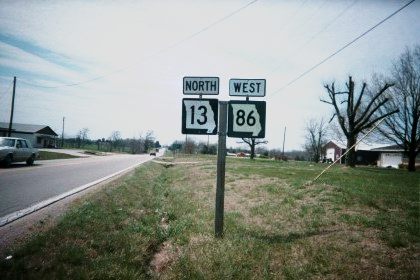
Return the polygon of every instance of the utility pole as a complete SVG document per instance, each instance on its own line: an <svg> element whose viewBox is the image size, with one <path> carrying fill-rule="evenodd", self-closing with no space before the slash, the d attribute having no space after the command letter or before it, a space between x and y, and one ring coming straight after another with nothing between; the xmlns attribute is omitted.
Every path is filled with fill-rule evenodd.
<svg viewBox="0 0 420 280"><path fill-rule="evenodd" d="M62 125L62 129L61 144L61 148L63 148L64 144L64 133L65 121L65 117L63 117Z"/></svg>
<svg viewBox="0 0 420 280"><path fill-rule="evenodd" d="M11 135L13 119L14 109L15 92L16 86L16 77L15 75L13 82L13 92L12 99L11 112L9 126L8 133L8 137L12 136Z"/></svg>
<svg viewBox="0 0 420 280"><path fill-rule="evenodd" d="M285 125L284 132L283 143L282 152L282 156L284 159L284 153L285 141L286 131L286 127Z"/></svg>

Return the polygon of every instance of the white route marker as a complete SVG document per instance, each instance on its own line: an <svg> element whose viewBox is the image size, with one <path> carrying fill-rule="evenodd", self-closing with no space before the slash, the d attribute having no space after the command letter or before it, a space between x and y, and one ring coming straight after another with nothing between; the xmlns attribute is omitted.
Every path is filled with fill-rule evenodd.
<svg viewBox="0 0 420 280"><path fill-rule="evenodd" d="M232 104L234 118L233 125L233 130L236 132L245 132L252 133L252 136L256 137L261 132L260 117L257 111L255 104Z"/></svg>
<svg viewBox="0 0 420 280"><path fill-rule="evenodd" d="M228 113L228 131L227 135L230 137L243 138L265 138L265 123L266 103L263 101L242 101L234 100L229 102Z"/></svg>
<svg viewBox="0 0 420 280"><path fill-rule="evenodd" d="M187 134L217 134L218 105L218 99L189 99L185 98L183 101L183 110L182 114L183 118L182 123L182 133Z"/></svg>

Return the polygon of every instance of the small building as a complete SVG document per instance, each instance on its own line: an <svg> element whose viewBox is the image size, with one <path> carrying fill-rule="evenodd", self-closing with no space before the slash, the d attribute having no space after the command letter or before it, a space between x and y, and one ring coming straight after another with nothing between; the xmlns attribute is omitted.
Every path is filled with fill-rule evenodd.
<svg viewBox="0 0 420 280"><path fill-rule="evenodd" d="M333 161L337 160L345 153L346 147L345 145L341 144L337 141L330 141L324 146L325 152L325 159L328 161L335 162ZM345 157L343 157L340 161L339 163L345 163Z"/></svg>
<svg viewBox="0 0 420 280"><path fill-rule="evenodd" d="M31 142L33 147L41 148L56 147L57 139L58 134L52 130L49 126L43 125L23 124L17 123L13 123L12 126L11 137L16 137L23 138ZM4 122L0 122L0 136L8 136L9 123Z"/></svg>
<svg viewBox="0 0 420 280"><path fill-rule="evenodd" d="M373 165L381 167L388 167L399 168L399 165L403 163L404 150L399 147L395 145L383 144L369 144L361 142L355 147L356 155L356 165ZM334 161L340 158L346 151L346 146L337 141L329 141L325 146L325 159L328 161ZM345 163L345 156L338 162L341 163Z"/></svg>

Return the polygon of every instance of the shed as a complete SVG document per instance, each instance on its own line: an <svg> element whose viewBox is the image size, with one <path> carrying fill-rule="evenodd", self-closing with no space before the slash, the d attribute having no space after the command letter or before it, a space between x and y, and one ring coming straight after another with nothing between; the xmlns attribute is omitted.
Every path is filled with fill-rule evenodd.
<svg viewBox="0 0 420 280"><path fill-rule="evenodd" d="M341 157L341 155L345 153L346 147L346 146L337 141L330 141L324 146L325 150L325 159L326 159L333 162L334 161ZM345 163L345 158L343 157L340 161L339 163Z"/></svg>

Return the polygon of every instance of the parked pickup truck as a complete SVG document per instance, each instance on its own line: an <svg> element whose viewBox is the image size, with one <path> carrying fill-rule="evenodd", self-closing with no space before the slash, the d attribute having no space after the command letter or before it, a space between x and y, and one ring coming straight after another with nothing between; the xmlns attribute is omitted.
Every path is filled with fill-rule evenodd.
<svg viewBox="0 0 420 280"><path fill-rule="evenodd" d="M32 148L31 143L25 139L20 138L8 137L0 137L0 161L3 165L8 166L13 162L21 162L25 161L27 165L32 165L39 154L37 149Z"/></svg>

